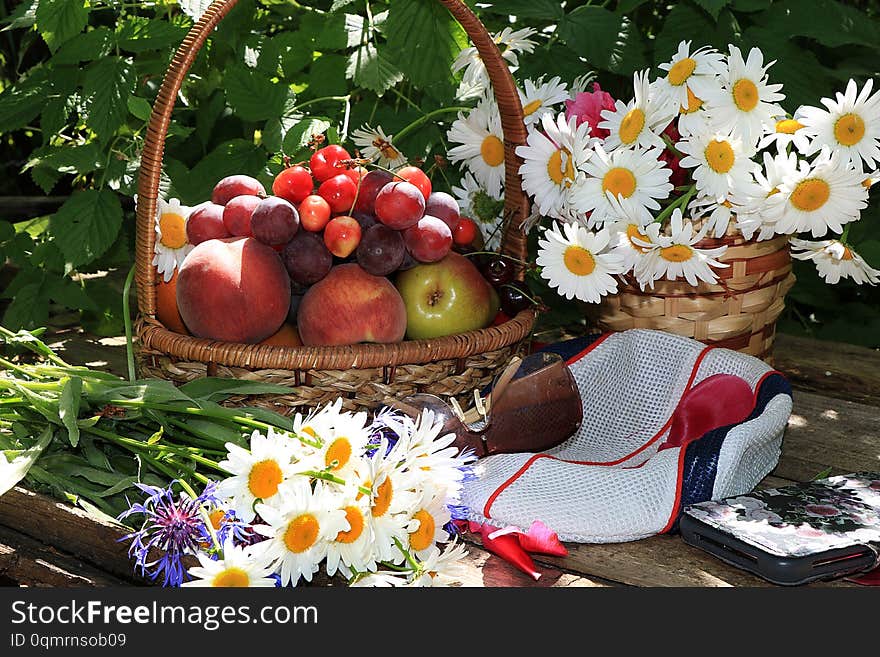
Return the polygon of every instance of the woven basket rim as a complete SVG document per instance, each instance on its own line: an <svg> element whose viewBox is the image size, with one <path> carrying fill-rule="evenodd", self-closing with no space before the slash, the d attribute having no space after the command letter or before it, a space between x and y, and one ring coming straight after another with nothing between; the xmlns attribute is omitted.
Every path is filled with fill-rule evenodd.
<svg viewBox="0 0 880 657"><path fill-rule="evenodd" d="M152 263L155 240L154 222L157 208L165 139L179 89L198 53L218 23L237 4L238 0L214 0L186 36L174 55L158 92L148 125L139 174L135 256L140 347L182 359L252 368L303 369L347 369L423 363L464 357L514 344L525 339L530 333L535 320L535 311L527 310L500 325L431 340L406 341L387 345L359 344L336 347L285 347L218 342L172 332L156 319L156 273ZM526 237L521 227L529 212L529 201L522 188L518 172L521 161L515 152L517 146L525 143L526 133L519 95L511 74L497 46L480 20L461 0L436 0L446 7L467 33L485 63L500 112L505 146L505 187L504 228L500 252L524 261L527 257ZM516 276L522 281L524 273L521 267Z"/></svg>

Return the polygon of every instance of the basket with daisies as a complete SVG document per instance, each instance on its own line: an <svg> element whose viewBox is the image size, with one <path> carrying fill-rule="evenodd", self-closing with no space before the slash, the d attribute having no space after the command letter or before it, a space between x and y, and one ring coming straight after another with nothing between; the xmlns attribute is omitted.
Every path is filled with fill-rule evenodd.
<svg viewBox="0 0 880 657"><path fill-rule="evenodd" d="M597 305L585 310L602 329L660 328L767 357L785 294L794 282L790 257L813 261L825 282L834 283L846 278L874 285L880 276L858 253L849 239L849 227L866 207L880 157L880 92L873 94L870 80L861 88L851 79L844 92L821 100L822 107L799 107L791 114L783 106L782 85L768 81L771 65L757 47L745 53L731 44L728 54L684 41L653 80L648 69L634 74L632 99L616 100L586 77L567 87L558 78L523 81L521 96L528 132L527 144L517 147L523 190L532 198L534 211L528 228L537 233L536 273L563 297ZM494 106L484 87L474 109L455 123L449 133L449 159L462 164L471 199L497 198L502 190L499 163L492 159L488 139L501 137Z"/></svg>

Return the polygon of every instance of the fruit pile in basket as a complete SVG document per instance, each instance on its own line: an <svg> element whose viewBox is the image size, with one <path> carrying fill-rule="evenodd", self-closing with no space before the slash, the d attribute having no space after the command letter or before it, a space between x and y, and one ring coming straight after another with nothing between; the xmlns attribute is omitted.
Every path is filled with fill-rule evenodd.
<svg viewBox="0 0 880 657"><path fill-rule="evenodd" d="M483 251L483 237L474 221L461 215L455 198L444 192L434 191L427 175L419 167L405 166L397 170L365 169L340 145L329 145L315 151L308 162L285 167L274 179L270 193L259 180L246 175L230 175L216 183L210 200L190 209L160 202L155 263L165 279L159 282L158 318L168 327L197 337L236 343L319 346L434 338L483 328L523 309L530 303L528 289L514 280L515 261Z"/></svg>

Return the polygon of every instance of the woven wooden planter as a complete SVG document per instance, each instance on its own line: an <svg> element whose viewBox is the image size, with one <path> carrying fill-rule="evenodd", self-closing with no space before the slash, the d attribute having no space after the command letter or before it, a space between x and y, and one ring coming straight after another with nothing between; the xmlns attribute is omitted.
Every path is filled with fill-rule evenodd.
<svg viewBox="0 0 880 657"><path fill-rule="evenodd" d="M633 328L658 329L693 338L707 344L737 350L770 361L776 322L784 307L784 297L796 280L792 271L788 237L783 235L761 242L745 240L739 232L731 230L723 239L705 239L696 246L703 248L715 248L726 244L729 249L718 259L731 267L715 270L720 280L715 284L701 283L695 287L680 279L676 281L663 280L655 282L654 288L643 292L631 276L626 277L617 294L605 297L593 317L600 330L621 331Z"/></svg>
<svg viewBox="0 0 880 657"><path fill-rule="evenodd" d="M524 348L535 320L531 309L498 326L432 340L408 341L396 344L363 344L340 347L283 347L225 343L187 336L170 331L156 319L156 274L152 262L155 240L154 226L165 138L179 89L199 50L221 19L237 4L237 0L215 0L186 36L172 60L159 91L148 126L139 175L136 253L138 363L140 374L181 383L207 375L239 378L288 385L290 394L234 399L231 403L258 405L289 414L296 407L313 406L343 397L347 408L374 407L393 397L424 391L442 395L463 395L488 383L515 353ZM515 153L516 146L525 143L526 134L521 105L514 81L494 41L474 13L459 0L439 0L463 26L485 63L499 108L505 139L505 229L501 249L508 255L524 260L527 256L526 241L520 227L530 212L517 171L521 162Z"/></svg>

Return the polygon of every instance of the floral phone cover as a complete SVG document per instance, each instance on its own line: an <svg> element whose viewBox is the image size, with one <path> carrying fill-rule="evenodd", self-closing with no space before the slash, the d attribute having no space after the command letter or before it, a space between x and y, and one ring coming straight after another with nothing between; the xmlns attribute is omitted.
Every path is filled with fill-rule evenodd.
<svg viewBox="0 0 880 657"><path fill-rule="evenodd" d="M767 489L736 497L690 505L684 513L771 554L783 557L801 557L858 544L874 544L880 547L880 472L859 472L773 489Z"/></svg>

